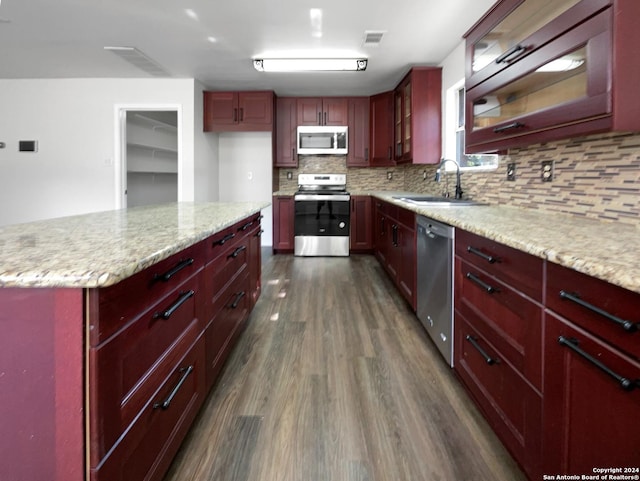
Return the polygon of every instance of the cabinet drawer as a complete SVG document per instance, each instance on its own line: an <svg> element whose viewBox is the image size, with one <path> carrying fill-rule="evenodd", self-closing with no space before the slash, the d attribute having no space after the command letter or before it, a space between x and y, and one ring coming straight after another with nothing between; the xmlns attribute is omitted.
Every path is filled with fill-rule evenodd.
<svg viewBox="0 0 640 481"><path fill-rule="evenodd" d="M504 361L500 353L476 330L463 318L458 315L455 338L456 371L473 396L494 430L515 458L529 474L530 479L540 479L537 475L539 471L538 462L541 450L542 398L510 365ZM486 356L491 357L491 363L487 362Z"/></svg>
<svg viewBox="0 0 640 481"><path fill-rule="evenodd" d="M92 463L90 481L161 481L200 407L205 397L204 341L201 336L186 353L160 381L160 387L153 394L135 422L126 432L114 448L99 466Z"/></svg>
<svg viewBox="0 0 640 481"><path fill-rule="evenodd" d="M544 472L551 473L559 472L573 474L591 473L593 468L609 466L638 468L640 460L640 372L640 364L583 330L548 313L545 320L545 413L544 426L545 438L543 458L545 462ZM625 378L637 386L632 390L623 389L621 382L614 375ZM578 349L592 360L575 351L572 346Z"/></svg>
<svg viewBox="0 0 640 481"><path fill-rule="evenodd" d="M543 260L518 250L477 235L461 230L456 230L456 255L497 278L501 281L522 292L538 301L542 301L542 284Z"/></svg>
<svg viewBox="0 0 640 481"><path fill-rule="evenodd" d="M542 375L542 363L541 356L543 308L515 290L478 270L473 266L456 257L456 290L455 303L456 313L460 313L486 338L499 349L504 358L528 379L537 389L541 391Z"/></svg>
<svg viewBox="0 0 640 481"><path fill-rule="evenodd" d="M640 294L635 293L554 263L547 262L546 304L548 308L558 313L575 324L614 345L636 359L640 359Z"/></svg>
<svg viewBox="0 0 640 481"><path fill-rule="evenodd" d="M210 264L204 269L205 317L205 322L213 318L222 306L224 301L223 296L225 289L237 278L243 275L247 270L249 251L248 238L244 238L242 243L230 246L226 253Z"/></svg>
<svg viewBox="0 0 640 481"><path fill-rule="evenodd" d="M89 313L90 345L96 346L111 336L117 331L135 319L187 279L199 271L204 265L204 254L205 242L200 242L154 265L115 285L106 288L94 289L89 290Z"/></svg>
<svg viewBox="0 0 640 481"><path fill-rule="evenodd" d="M250 293L248 289L248 273L245 273L234 280L219 296L221 306L207 326L205 333L207 372L206 378L208 388L212 385L223 364L226 357L232 346L235 335L240 332L240 328L248 316L250 301Z"/></svg>
<svg viewBox="0 0 640 481"><path fill-rule="evenodd" d="M197 294L196 277L180 285L176 292L171 293L116 335L98 347L89 349L91 388L90 396L92 444L92 457L94 461L101 459L132 422L156 389L161 381L172 370L177 359L181 358L202 330L202 324L195 317L195 307Z"/></svg>

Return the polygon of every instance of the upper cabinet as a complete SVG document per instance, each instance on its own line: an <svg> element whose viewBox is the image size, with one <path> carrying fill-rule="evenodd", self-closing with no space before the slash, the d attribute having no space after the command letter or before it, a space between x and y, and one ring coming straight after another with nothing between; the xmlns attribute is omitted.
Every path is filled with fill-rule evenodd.
<svg viewBox="0 0 640 481"><path fill-rule="evenodd" d="M302 97L297 99L297 123L301 126L312 126L316 125L329 126L344 126L348 125L348 99L345 97L327 98L314 98Z"/></svg>
<svg viewBox="0 0 640 481"><path fill-rule="evenodd" d="M228 92L216 92L206 91L204 95L204 131L224 132L239 131L243 132L252 131L272 131L273 127L274 105L274 95L272 91Z"/></svg>
<svg viewBox="0 0 640 481"><path fill-rule="evenodd" d="M529 144L613 130L632 131L640 129L640 119L635 102L629 102L634 96L634 81L640 74L640 63L634 60L633 46L640 44L640 31L632 26L633 19L640 17L640 2L633 0L566 0L558 2L547 1L540 11L540 3L529 0L502 0L466 35L466 153L491 152Z"/></svg>
<svg viewBox="0 0 640 481"><path fill-rule="evenodd" d="M346 163L347 167L365 167L369 166L369 97L352 97L348 99L348 153L346 159Z"/></svg>
<svg viewBox="0 0 640 481"><path fill-rule="evenodd" d="M442 71L441 67L414 67L399 84L394 92L394 158L397 163L410 162L414 164L436 164L440 162L441 152L441 105Z"/></svg>
<svg viewBox="0 0 640 481"><path fill-rule="evenodd" d="M375 95L370 98L370 116L369 120L370 136L370 166L374 167L395 165L393 150L394 106L394 92L390 91Z"/></svg>
<svg viewBox="0 0 640 481"><path fill-rule="evenodd" d="M297 168L298 164L298 156L296 150L297 142L296 138L297 130L297 105L296 98L290 97L278 97L276 101L276 127L273 158L275 167L286 167Z"/></svg>

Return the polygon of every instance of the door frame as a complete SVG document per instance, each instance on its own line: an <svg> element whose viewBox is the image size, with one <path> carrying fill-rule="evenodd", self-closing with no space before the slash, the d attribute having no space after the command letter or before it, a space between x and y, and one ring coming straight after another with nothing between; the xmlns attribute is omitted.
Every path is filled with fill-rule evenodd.
<svg viewBox="0 0 640 481"><path fill-rule="evenodd" d="M115 205L116 209L127 208L127 200L125 191L126 187L127 166L126 163L127 159L126 114L129 111L175 111L177 115L177 166L178 172L177 181L178 201L183 201L183 192L182 185L183 153L182 104L166 104L143 103L139 104L114 104L114 125L115 179Z"/></svg>

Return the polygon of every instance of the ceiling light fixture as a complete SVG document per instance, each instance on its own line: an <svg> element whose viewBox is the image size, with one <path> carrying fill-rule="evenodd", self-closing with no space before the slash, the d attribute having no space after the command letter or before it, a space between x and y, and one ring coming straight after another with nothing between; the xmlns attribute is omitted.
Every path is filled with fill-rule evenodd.
<svg viewBox="0 0 640 481"><path fill-rule="evenodd" d="M265 58L263 59L253 59L253 64L255 69L261 72L295 72L318 71L365 71L367 67L368 61L366 58Z"/></svg>

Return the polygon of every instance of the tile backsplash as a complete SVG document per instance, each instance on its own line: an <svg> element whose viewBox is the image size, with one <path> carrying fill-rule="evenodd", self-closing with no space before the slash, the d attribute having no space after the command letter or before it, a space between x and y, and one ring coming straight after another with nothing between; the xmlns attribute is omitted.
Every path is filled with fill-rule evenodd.
<svg viewBox="0 0 640 481"><path fill-rule="evenodd" d="M605 134L534 145L524 148L511 150L508 154L500 157L500 165L496 171L467 173L462 173L462 186L466 197L490 203L566 213L582 217L640 225L640 134ZM279 190L290 193L297 189L297 173L320 172L347 173L348 188L351 192L383 190L390 191L409 191L418 193L441 194L446 182L436 183L434 180L436 165L412 165L383 168L346 168L345 156L306 156L300 158L298 169L279 169ZM554 161L554 178L552 182L543 182L541 178L542 161ZM514 163L516 167L516 181L507 181L507 163ZM449 174L449 191L453 193L455 174ZM293 172L292 180L287 180L286 172ZM392 175L391 181L386 177L389 171Z"/></svg>

